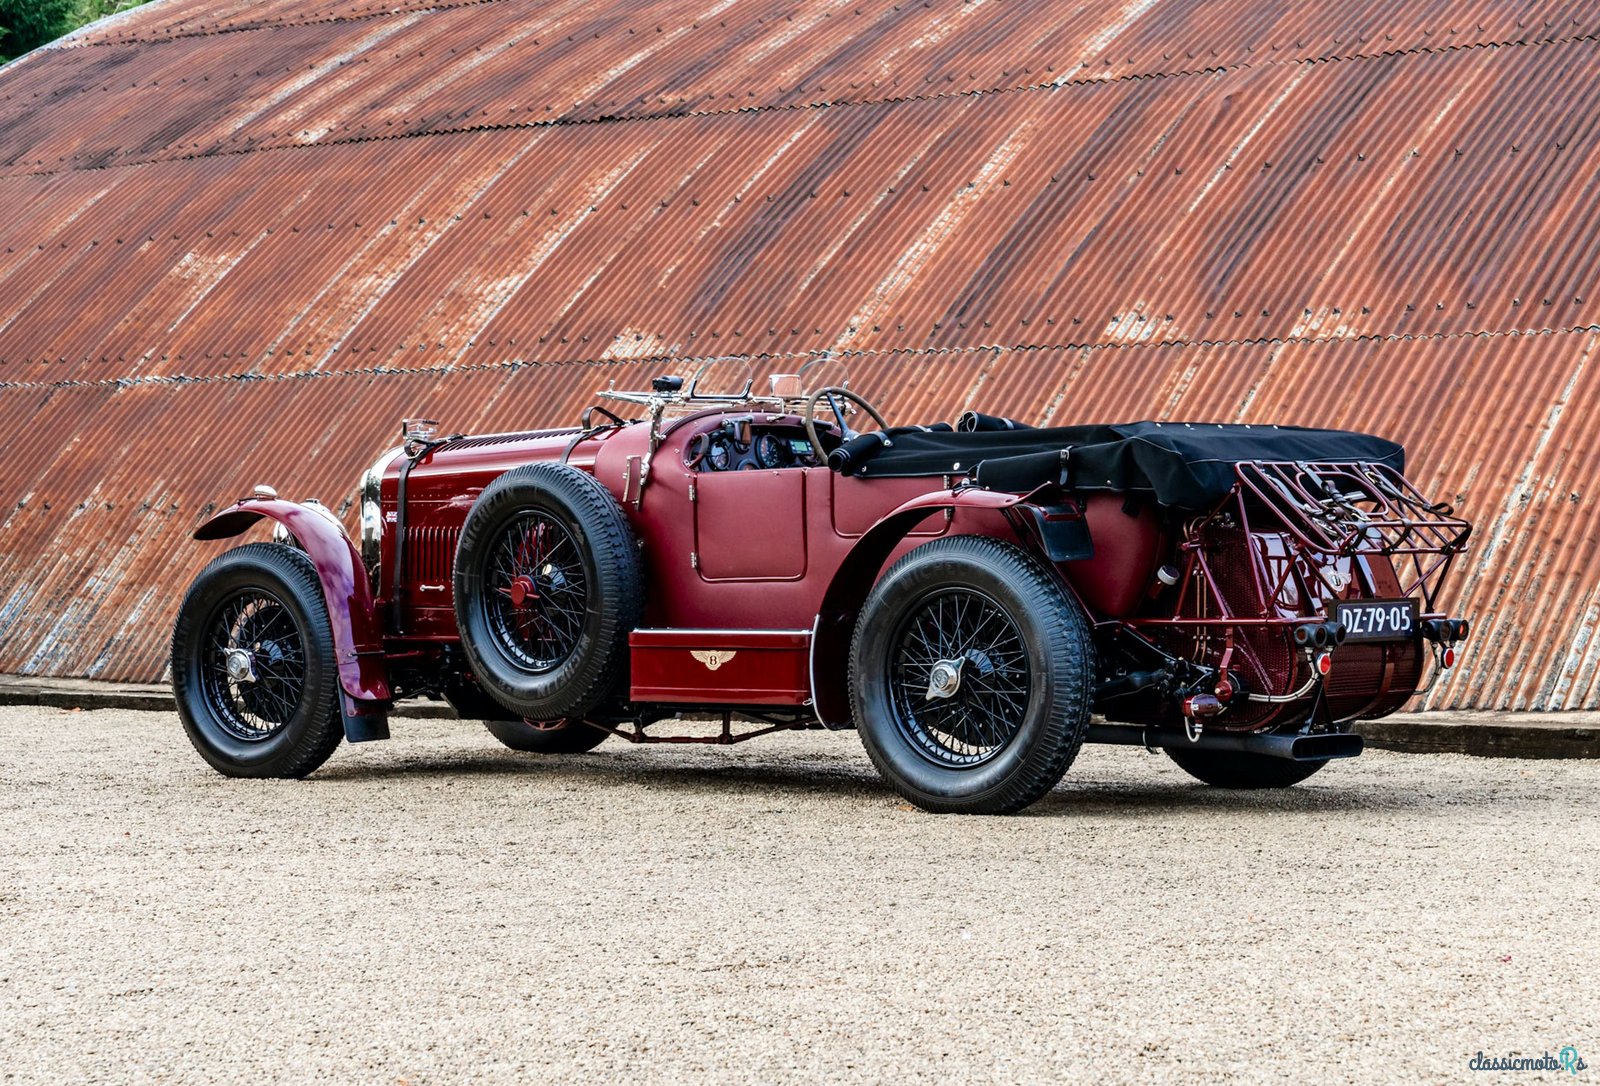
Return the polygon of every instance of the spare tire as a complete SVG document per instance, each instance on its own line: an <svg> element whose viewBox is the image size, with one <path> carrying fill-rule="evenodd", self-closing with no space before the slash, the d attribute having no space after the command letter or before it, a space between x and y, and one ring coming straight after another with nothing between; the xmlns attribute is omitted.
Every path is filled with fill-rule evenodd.
<svg viewBox="0 0 1600 1086"><path fill-rule="evenodd" d="M642 616L643 582L637 547L625 514L611 494L589 474L562 464L537 463L510 470L484 489L465 521L456 552L454 577L455 611L463 648L480 688L517 716L539 720L580 717L627 692L628 635Z"/></svg>

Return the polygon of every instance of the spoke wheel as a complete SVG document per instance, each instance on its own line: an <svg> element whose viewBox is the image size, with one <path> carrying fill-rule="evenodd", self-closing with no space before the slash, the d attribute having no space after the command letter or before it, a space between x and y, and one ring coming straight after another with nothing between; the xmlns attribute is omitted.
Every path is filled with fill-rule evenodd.
<svg viewBox="0 0 1600 1086"><path fill-rule="evenodd" d="M589 578L579 546L565 526L545 511L524 511L505 528L492 551L485 581L489 591L481 596L487 624L505 657L529 673L544 674L560 666L578 645L587 616Z"/></svg>
<svg viewBox="0 0 1600 1086"><path fill-rule="evenodd" d="M1051 570L1035 556L1011 543L987 537L954 536L922 544L895 563L879 580L863 606L852 642L850 684L853 717L868 755L889 784L902 796L929 811L983 814L1015 813L1045 795L1061 778L1076 755L1086 732L1093 686L1094 656L1088 619Z"/></svg>
<svg viewBox="0 0 1600 1086"><path fill-rule="evenodd" d="M517 751L546 754L577 754L592 750L611 736L609 731L578 721L539 722L516 720L485 720L486 728L507 748Z"/></svg>
<svg viewBox="0 0 1600 1086"><path fill-rule="evenodd" d="M293 615L275 595L260 588L247 588L222 601L209 626L208 654L213 662L202 671L202 680L217 711L219 725L239 740L253 743L268 740L292 721L305 692L305 638Z"/></svg>
<svg viewBox="0 0 1600 1086"><path fill-rule="evenodd" d="M179 716L196 751L218 771L228 776L296 778L310 774L329 758L345 734L333 636L323 592L315 567L304 552L273 542L238 547L217 558L196 578L180 606L172 640L172 682Z"/></svg>
<svg viewBox="0 0 1600 1086"><path fill-rule="evenodd" d="M458 677L446 682L443 693L446 699L462 718L481 720L493 736L509 749L531 753L560 754L582 753L593 749L610 737L610 732L587 724L580 720L530 721L517 717L495 701L475 683Z"/></svg>
<svg viewBox="0 0 1600 1086"><path fill-rule="evenodd" d="M463 525L454 563L455 613L474 686L504 710L504 719L581 720L597 708L625 697L628 686L628 635L643 614L644 588L638 548L622 508L600 482L586 472L562 464L538 462L510 470L485 487Z"/></svg>
<svg viewBox="0 0 1600 1086"><path fill-rule="evenodd" d="M1019 734L1026 719L1032 686L1027 651L1016 623L992 598L974 590L952 589L934 592L910 611L897 632L894 643L892 690L896 722L916 749L937 764L956 768L975 767L993 758Z"/></svg>

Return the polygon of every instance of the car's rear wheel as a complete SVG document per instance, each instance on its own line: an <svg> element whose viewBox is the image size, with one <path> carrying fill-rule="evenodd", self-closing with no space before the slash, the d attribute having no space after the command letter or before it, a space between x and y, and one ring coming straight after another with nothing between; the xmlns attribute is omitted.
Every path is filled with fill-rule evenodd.
<svg viewBox="0 0 1600 1086"><path fill-rule="evenodd" d="M1040 561L1012 544L984 537L958 536L927 543L903 557L879 581L864 606L852 644L851 691L855 720L870 759L897 792L922 808L938 812L1011 813L1031 804L1055 786L1076 756L1087 728L1092 687L1093 655L1087 619Z"/></svg>
<svg viewBox="0 0 1600 1086"><path fill-rule="evenodd" d="M1297 761L1246 752L1195 750L1180 748L1165 748L1167 754L1178 766L1195 778L1214 786L1235 789L1269 789L1290 787L1308 778L1324 767L1328 760Z"/></svg>
<svg viewBox="0 0 1600 1086"><path fill-rule="evenodd" d="M455 609L464 650L478 685L514 715L536 720L578 718L626 691L628 654L627 636L642 614L643 595L639 556L625 515L609 492L589 474L556 463L535 463L505 473L484 489L464 524L455 558Z"/></svg>
<svg viewBox="0 0 1600 1086"><path fill-rule="evenodd" d="M331 628L314 566L304 553L278 544L261 543L235 548L212 562L193 583L179 609L172 642L172 682L179 715L190 741L207 763L228 776L296 778L310 774L329 758L343 737L336 659Z"/></svg>

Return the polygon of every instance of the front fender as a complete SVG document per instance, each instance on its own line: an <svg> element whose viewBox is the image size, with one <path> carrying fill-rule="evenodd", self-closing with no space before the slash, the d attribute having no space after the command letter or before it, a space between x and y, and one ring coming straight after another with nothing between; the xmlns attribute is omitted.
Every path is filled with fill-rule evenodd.
<svg viewBox="0 0 1600 1086"><path fill-rule="evenodd" d="M813 627L810 664L813 704L818 720L827 728L847 728L851 720L848 686L850 642L857 614L889 557L909 532L933 513L961 508L1001 512L1030 500L1032 496L976 489L932 491L907 501L874 523L855 544L830 581Z"/></svg>
<svg viewBox="0 0 1600 1086"><path fill-rule="evenodd" d="M348 699L345 708L347 728L351 728L351 716L372 715L373 706L351 706L349 699L359 702L387 702L392 695L383 661L382 630L367 574L356 548L343 529L321 513L300 504L277 499L246 499L206 520L192 533L195 540L214 540L235 537L263 518L275 520L300 544L315 567L322 588L333 635L341 686Z"/></svg>

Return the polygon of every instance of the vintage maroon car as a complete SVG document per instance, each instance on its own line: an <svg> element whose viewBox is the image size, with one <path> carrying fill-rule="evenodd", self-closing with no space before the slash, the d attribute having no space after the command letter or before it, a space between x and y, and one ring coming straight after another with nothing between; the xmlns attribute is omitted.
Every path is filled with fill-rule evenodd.
<svg viewBox="0 0 1600 1086"><path fill-rule="evenodd" d="M734 742L783 728L855 729L889 785L914 803L934 811L1015 812L1052 789L1086 740L1160 748L1198 779L1228 787L1286 787L1363 746L1343 722L1393 713L1421 688L1428 659L1447 669L1468 626L1442 609L1438 590L1471 527L1406 481L1401 446L1366 434L1289 427L1145 422L1038 429L969 412L955 424L891 428L864 399L840 386L805 392L798 375L774 376L770 390L706 394L696 378L659 377L648 392L607 391L574 429L437 437L433 423L413 420L360 483L358 543L324 505L283 501L267 486L199 526L196 539L231 538L264 517L275 521L274 540L231 549L205 568L183 600L172 644L172 678L183 723L198 752L223 774L296 778L319 768L340 742L387 738L387 715L398 698L440 696L516 750L574 754L606 740ZM656 726L673 717L709 721L702 737ZM865 415L878 427L859 434L848 423Z"/></svg>

